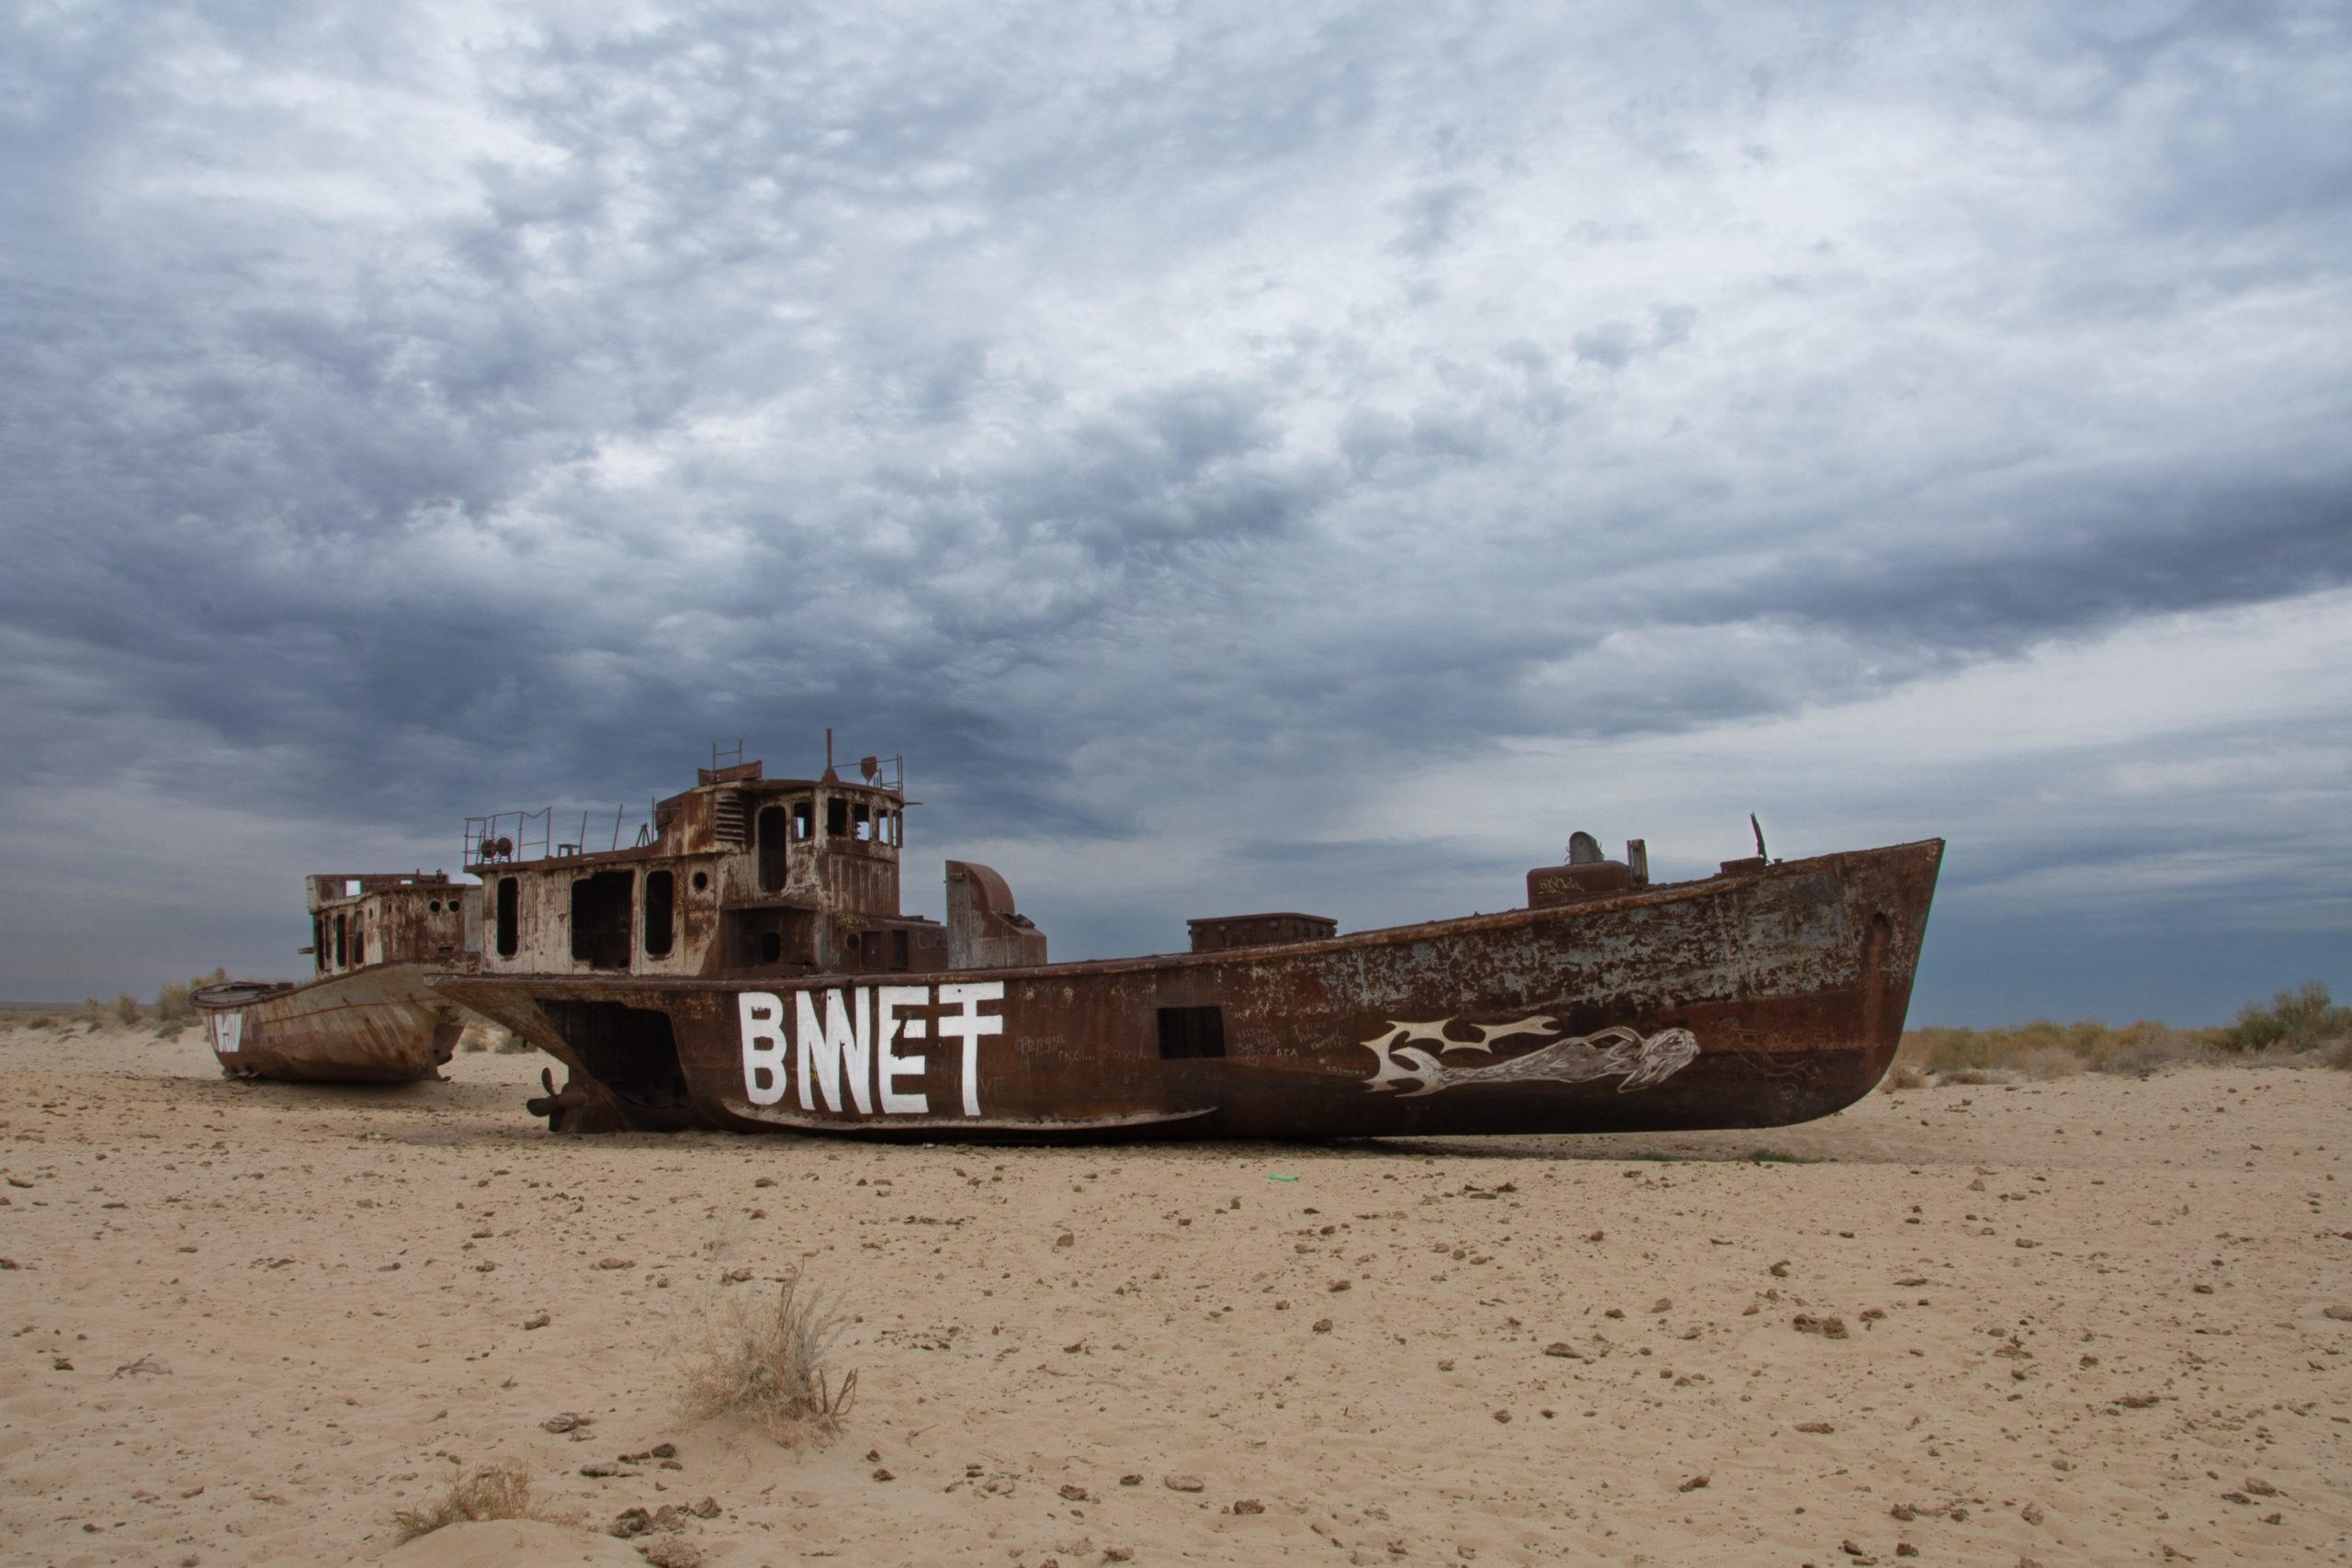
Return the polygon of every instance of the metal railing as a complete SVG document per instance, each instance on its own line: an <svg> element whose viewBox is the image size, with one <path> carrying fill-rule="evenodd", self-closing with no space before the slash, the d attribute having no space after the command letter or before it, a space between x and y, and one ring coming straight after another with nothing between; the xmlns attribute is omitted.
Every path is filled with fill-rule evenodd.
<svg viewBox="0 0 2352 1568"><path fill-rule="evenodd" d="M601 817L583 809L574 838L557 839L552 807L528 812L515 811L466 818L462 862L469 868L597 852L591 845L591 831L602 829ZM634 833L628 833L632 822L628 805L616 806L606 849L622 849L627 833L628 847L642 848L658 841L656 802L650 800L644 816L634 820Z"/></svg>

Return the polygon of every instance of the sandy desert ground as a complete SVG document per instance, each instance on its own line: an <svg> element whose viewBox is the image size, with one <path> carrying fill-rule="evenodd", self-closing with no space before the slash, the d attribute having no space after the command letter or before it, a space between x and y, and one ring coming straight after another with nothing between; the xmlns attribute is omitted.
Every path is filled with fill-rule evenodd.
<svg viewBox="0 0 2352 1568"><path fill-rule="evenodd" d="M542 1057L462 1054L450 1082L369 1091L223 1082L197 1034L0 1029L0 1538L6 1561L31 1563L639 1563L638 1546L713 1564L1255 1562L1983 1563L2341 1562L2352 1551L2352 1073L2214 1069L1881 1094L1827 1122L1758 1135L1125 1148L894 1147L699 1135L553 1139L519 1105ZM707 1303L802 1268L855 1315L835 1359L860 1377L845 1435L822 1450L787 1453L738 1420L687 1421L676 1390ZM499 1460L528 1465L543 1497L600 1530L631 1507L716 1505L636 1543L548 1525L462 1525L401 1547L391 1514L440 1498L454 1477Z"/></svg>

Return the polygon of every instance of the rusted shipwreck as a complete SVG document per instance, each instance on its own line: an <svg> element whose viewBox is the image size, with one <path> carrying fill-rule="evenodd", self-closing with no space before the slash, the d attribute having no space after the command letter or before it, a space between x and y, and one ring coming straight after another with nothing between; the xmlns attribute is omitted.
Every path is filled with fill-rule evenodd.
<svg viewBox="0 0 2352 1568"><path fill-rule="evenodd" d="M1703 879L1652 885L1639 841L1611 861L1581 835L1571 863L1530 871L1524 908L1342 935L1323 917L1284 912L1193 920L1191 953L1057 964L994 870L947 861L944 924L900 912L899 876L907 807L902 773L868 758L860 778L766 779L759 762L701 771L694 788L657 803L633 847L529 854L489 818L469 823L467 862L488 884L488 937L478 973L435 976L436 987L561 1059L570 1078L530 1104L559 1131L708 1128L923 1138L1287 1137L1586 1132L1769 1126L1816 1118L1855 1101L1882 1077L1898 1043L1941 853L1940 840L1784 862L1736 859Z"/></svg>
<svg viewBox="0 0 2352 1568"><path fill-rule="evenodd" d="M462 1010L425 984L428 972L458 973L472 966L481 948L482 890L438 873L318 874L306 877L314 976L306 981L235 981L198 988L190 998L204 1016L210 1043L226 1077L322 1082L398 1082L436 1077L456 1050L465 1021Z"/></svg>

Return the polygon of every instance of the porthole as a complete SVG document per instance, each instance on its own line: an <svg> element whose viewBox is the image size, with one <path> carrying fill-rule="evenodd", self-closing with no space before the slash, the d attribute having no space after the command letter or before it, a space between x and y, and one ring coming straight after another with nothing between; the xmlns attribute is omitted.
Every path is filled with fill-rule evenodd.
<svg viewBox="0 0 2352 1568"><path fill-rule="evenodd" d="M695 891L698 892L707 891L708 885L708 879L707 874L701 871L697 871L693 874L692 880L692 886Z"/></svg>

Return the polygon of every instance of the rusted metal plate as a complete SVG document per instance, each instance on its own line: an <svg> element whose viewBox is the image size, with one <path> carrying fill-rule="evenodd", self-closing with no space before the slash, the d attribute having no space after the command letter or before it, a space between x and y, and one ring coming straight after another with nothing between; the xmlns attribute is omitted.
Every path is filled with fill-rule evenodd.
<svg viewBox="0 0 2352 1568"><path fill-rule="evenodd" d="M639 874L703 873L707 936L685 951L598 969L519 918L514 953L492 942L480 975L436 977L437 986L565 1061L571 1080L532 1105L561 1129L709 1127L921 1137L1296 1136L1603 1131L1785 1124L1826 1114L1865 1094L1885 1071L1898 1041L1941 854L1938 840L1777 864L1741 862L1703 881L1648 887L1577 864L1578 897L1505 913L1252 948L1072 964L1011 963L1003 942L950 938L939 957L876 972L842 964L841 922L921 926L896 914L898 840L842 842L823 826L844 797L884 810L888 794L824 780L700 784L666 807L661 840L621 856ZM695 835L716 813L695 801L731 789L752 792L731 815L760 812L763 791L816 819L754 890L761 844ZM782 963L724 939L729 923L783 904L808 923L802 955ZM560 910L559 890L588 868L537 863L491 871L514 879L516 909ZM966 904L998 916L1002 879L965 864ZM873 868L866 883L831 874L836 858Z"/></svg>

